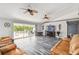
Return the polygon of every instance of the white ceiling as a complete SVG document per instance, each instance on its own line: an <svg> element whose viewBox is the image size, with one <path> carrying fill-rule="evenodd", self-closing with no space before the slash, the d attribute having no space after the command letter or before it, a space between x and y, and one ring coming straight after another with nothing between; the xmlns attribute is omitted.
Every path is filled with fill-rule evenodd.
<svg viewBox="0 0 79 59"><path fill-rule="evenodd" d="M43 21L43 19L42 19L44 16L44 14L48 14L49 17L51 17L50 20L54 20L57 19L55 20L60 19L62 18L59 18L66 15L66 17L69 13L69 15L76 12L77 11L78 13L79 5L79 4L71 3L30 3L30 4L34 9L38 10L38 14L36 14L33 16L32 16L28 14L23 14L24 11L21 9L19 8L27 8L27 5L30 5L27 3L0 3L0 17L3 18L9 19L13 19L16 20L14 19L20 20L24 20L25 21L39 23Z"/></svg>

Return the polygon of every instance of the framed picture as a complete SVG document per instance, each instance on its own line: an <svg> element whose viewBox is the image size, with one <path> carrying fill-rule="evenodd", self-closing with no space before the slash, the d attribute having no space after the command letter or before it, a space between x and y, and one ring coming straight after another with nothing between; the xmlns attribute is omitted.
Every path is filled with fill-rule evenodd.
<svg viewBox="0 0 79 59"><path fill-rule="evenodd" d="M59 24L58 28L59 26L59 30L61 30L61 24Z"/></svg>
<svg viewBox="0 0 79 59"><path fill-rule="evenodd" d="M4 27L10 27L11 26L9 22L5 22L4 25Z"/></svg>

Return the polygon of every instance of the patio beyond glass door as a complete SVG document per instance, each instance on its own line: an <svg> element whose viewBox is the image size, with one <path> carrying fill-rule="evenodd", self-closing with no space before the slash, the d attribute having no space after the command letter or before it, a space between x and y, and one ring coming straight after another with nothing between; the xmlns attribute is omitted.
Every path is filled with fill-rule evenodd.
<svg viewBox="0 0 79 59"><path fill-rule="evenodd" d="M14 32L14 39L19 39L23 38L30 37L35 35L35 26L34 25L26 24L14 23L13 27L14 26L13 28Z"/></svg>

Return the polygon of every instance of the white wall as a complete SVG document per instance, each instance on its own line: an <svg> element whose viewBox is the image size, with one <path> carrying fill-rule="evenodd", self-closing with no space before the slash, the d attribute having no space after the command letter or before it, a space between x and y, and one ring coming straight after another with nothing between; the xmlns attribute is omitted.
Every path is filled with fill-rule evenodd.
<svg viewBox="0 0 79 59"><path fill-rule="evenodd" d="M39 32L43 32L42 28L42 24L37 24L36 27L36 31Z"/></svg>
<svg viewBox="0 0 79 59"><path fill-rule="evenodd" d="M13 29L12 30L13 26L12 28L13 24L12 21L8 20L0 19L0 37L3 36L12 36L12 31ZM4 27L4 23L6 22L10 23L10 27Z"/></svg>

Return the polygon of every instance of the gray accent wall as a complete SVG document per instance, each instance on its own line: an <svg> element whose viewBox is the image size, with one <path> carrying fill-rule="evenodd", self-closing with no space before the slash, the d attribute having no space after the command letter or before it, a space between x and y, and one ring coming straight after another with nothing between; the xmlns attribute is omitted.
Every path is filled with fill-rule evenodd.
<svg viewBox="0 0 79 59"><path fill-rule="evenodd" d="M68 22L67 23L67 31L68 29L67 33L68 35L73 34L71 35L75 34L79 34L79 21L70 21Z"/></svg>

